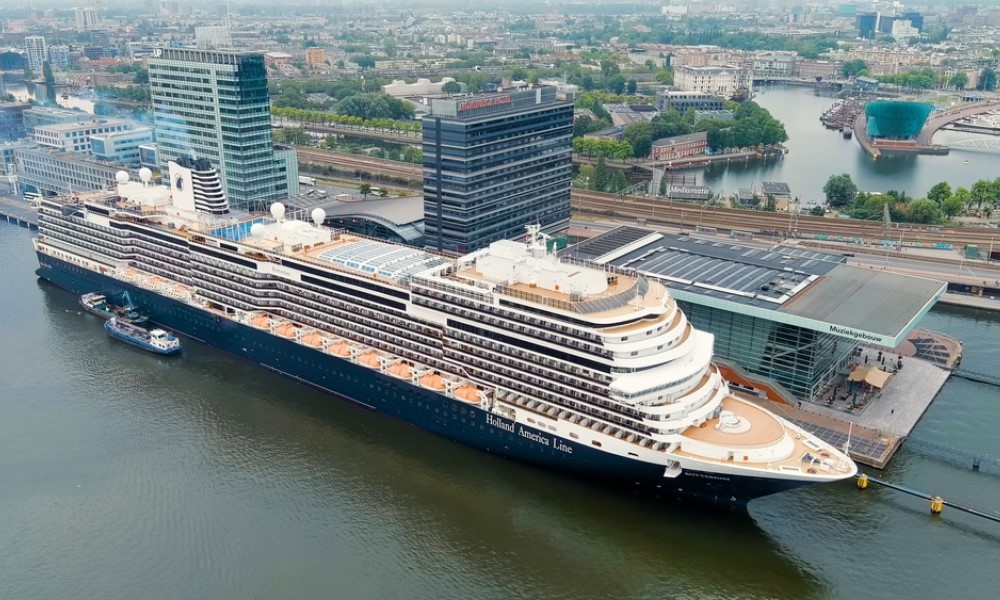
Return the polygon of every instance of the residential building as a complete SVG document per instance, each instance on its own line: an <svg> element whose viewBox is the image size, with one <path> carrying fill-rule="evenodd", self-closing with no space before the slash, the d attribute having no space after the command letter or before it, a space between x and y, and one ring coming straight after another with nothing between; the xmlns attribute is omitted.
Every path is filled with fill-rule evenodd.
<svg viewBox="0 0 1000 600"><path fill-rule="evenodd" d="M661 112L672 110L683 113L690 109L701 111L717 111L725 109L725 101L721 98L712 94L683 91L672 91L662 90L656 93L656 108Z"/></svg>
<svg viewBox="0 0 1000 600"><path fill-rule="evenodd" d="M231 31L228 25L220 26L205 26L195 27L195 40L196 46L200 49L219 49L232 48L233 46Z"/></svg>
<svg viewBox="0 0 1000 600"><path fill-rule="evenodd" d="M839 61L819 60L813 59L800 59L796 61L795 72L795 76L804 79L813 79L820 78L825 80L836 79L841 76L842 63Z"/></svg>
<svg viewBox="0 0 1000 600"><path fill-rule="evenodd" d="M74 9L76 24L76 30L79 32L86 32L97 28L99 24L98 14L95 8L91 7L79 7Z"/></svg>
<svg viewBox="0 0 1000 600"><path fill-rule="evenodd" d="M754 79L790 78L794 76L796 57L794 54L768 54L755 56L752 65Z"/></svg>
<svg viewBox="0 0 1000 600"><path fill-rule="evenodd" d="M324 48L309 48L305 50L305 63L311 68L321 68L326 66L327 57Z"/></svg>
<svg viewBox="0 0 1000 600"><path fill-rule="evenodd" d="M29 187L44 195L66 195L77 192L109 189L116 184L115 174L122 169L118 166L100 162L87 155L71 152L67 153L37 148L23 148L14 151L19 183L24 187Z"/></svg>
<svg viewBox="0 0 1000 600"><path fill-rule="evenodd" d="M518 92L494 93L461 98L432 99L430 113L423 118L424 194L426 243L428 247L451 253L464 254L486 246L495 241L522 236L527 224L539 224L549 233L565 228L569 223L572 168L572 130L573 106L571 102L557 100L555 87L546 86Z"/></svg>
<svg viewBox="0 0 1000 600"><path fill-rule="evenodd" d="M34 140L40 147L53 149L65 152L74 152L87 153L91 151L91 135L125 131L133 127L131 122L119 119L95 119L90 121L71 123L60 123L33 128L32 136Z"/></svg>
<svg viewBox="0 0 1000 600"><path fill-rule="evenodd" d="M36 76L41 77L43 69L43 63L48 60L47 46L44 36L26 36L24 39L27 63L29 68Z"/></svg>
<svg viewBox="0 0 1000 600"><path fill-rule="evenodd" d="M165 169L167 162L183 156L206 158L219 169L229 202L235 207L246 207L254 203L269 203L287 196L288 182L278 171L273 149L266 69L263 54L251 52L165 48L148 61L156 138L161 169Z"/></svg>
<svg viewBox="0 0 1000 600"><path fill-rule="evenodd" d="M48 53L50 64L55 68L64 68L68 66L70 61L70 50L68 46L64 45L56 45L48 48Z"/></svg>
<svg viewBox="0 0 1000 600"><path fill-rule="evenodd" d="M0 143L5 143L23 139L27 136L24 120L24 111L30 108L30 104L13 102L11 103L0 103Z"/></svg>
<svg viewBox="0 0 1000 600"><path fill-rule="evenodd" d="M674 76L674 83L676 87L684 90L704 93L728 97L734 96L744 88L746 83L739 67L729 65L725 66L710 66L696 67L684 65L676 70Z"/></svg>
<svg viewBox="0 0 1000 600"><path fill-rule="evenodd" d="M708 150L707 132L698 132L689 134L662 138L653 142L650 155L652 160L659 161L666 161L702 155Z"/></svg>
<svg viewBox="0 0 1000 600"><path fill-rule="evenodd" d="M152 128L146 127L139 127L119 131L95 134L90 137L91 151L95 158L124 165L140 165L140 146L154 142L154 136Z"/></svg>

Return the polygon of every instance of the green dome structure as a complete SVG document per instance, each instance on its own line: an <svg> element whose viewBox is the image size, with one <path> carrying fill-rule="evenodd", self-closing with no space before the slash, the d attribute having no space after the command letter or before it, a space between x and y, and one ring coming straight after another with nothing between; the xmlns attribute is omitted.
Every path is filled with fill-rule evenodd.
<svg viewBox="0 0 1000 600"><path fill-rule="evenodd" d="M874 139L899 140L915 140L922 129L929 115L933 109L932 105L927 103L898 101L877 101L866 104L865 109L867 120L867 135Z"/></svg>

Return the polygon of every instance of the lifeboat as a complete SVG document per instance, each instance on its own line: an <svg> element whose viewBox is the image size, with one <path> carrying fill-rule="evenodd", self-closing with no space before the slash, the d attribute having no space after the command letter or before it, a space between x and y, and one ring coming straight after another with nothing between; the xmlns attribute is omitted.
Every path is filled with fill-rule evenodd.
<svg viewBox="0 0 1000 600"><path fill-rule="evenodd" d="M349 357L351 354L351 345L348 343L343 341L332 344L327 348L327 352L330 354L342 357Z"/></svg>
<svg viewBox="0 0 1000 600"><path fill-rule="evenodd" d="M466 384L459 387L455 390L454 395L457 399L474 404L478 404L481 400L479 395L480 389L476 386L470 384Z"/></svg>
<svg viewBox="0 0 1000 600"><path fill-rule="evenodd" d="M413 371L409 364L403 361L399 361L390 366L387 371L390 374L401 379L407 380L412 379Z"/></svg>
<svg viewBox="0 0 1000 600"><path fill-rule="evenodd" d="M363 366L366 366L370 368L380 368L382 363L379 355L374 352L367 352L359 357L357 362Z"/></svg>
<svg viewBox="0 0 1000 600"><path fill-rule="evenodd" d="M303 344L316 348L320 348L323 346L326 339L325 337L314 331L310 331L310 332L302 336L301 340Z"/></svg>
<svg viewBox="0 0 1000 600"><path fill-rule="evenodd" d="M444 391L446 388L445 380L438 372L433 372L422 376L419 380L420 386L437 391Z"/></svg>
<svg viewBox="0 0 1000 600"><path fill-rule="evenodd" d="M270 329L271 323L271 319L266 315L255 315L251 320L251 325L257 328L266 330Z"/></svg>
<svg viewBox="0 0 1000 600"><path fill-rule="evenodd" d="M290 323L285 323L280 325L275 329L275 333L285 338L289 339L293 339L297 336L298 329L296 326Z"/></svg>

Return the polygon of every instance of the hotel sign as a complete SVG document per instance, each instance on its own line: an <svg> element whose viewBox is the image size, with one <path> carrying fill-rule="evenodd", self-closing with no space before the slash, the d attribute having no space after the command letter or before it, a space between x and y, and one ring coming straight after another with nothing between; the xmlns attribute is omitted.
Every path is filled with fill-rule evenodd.
<svg viewBox="0 0 1000 600"><path fill-rule="evenodd" d="M459 103L458 108L459 112L476 109L511 104L512 100L511 95L504 95L500 96L494 96L470 100Z"/></svg>

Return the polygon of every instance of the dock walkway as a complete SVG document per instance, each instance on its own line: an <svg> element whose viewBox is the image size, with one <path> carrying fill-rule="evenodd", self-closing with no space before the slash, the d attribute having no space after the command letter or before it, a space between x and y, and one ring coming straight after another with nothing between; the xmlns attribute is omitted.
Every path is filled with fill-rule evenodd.
<svg viewBox="0 0 1000 600"><path fill-rule="evenodd" d="M37 211L26 201L15 200L5 197L0 196L0 220L23 227L34 229L38 229L38 218Z"/></svg>

